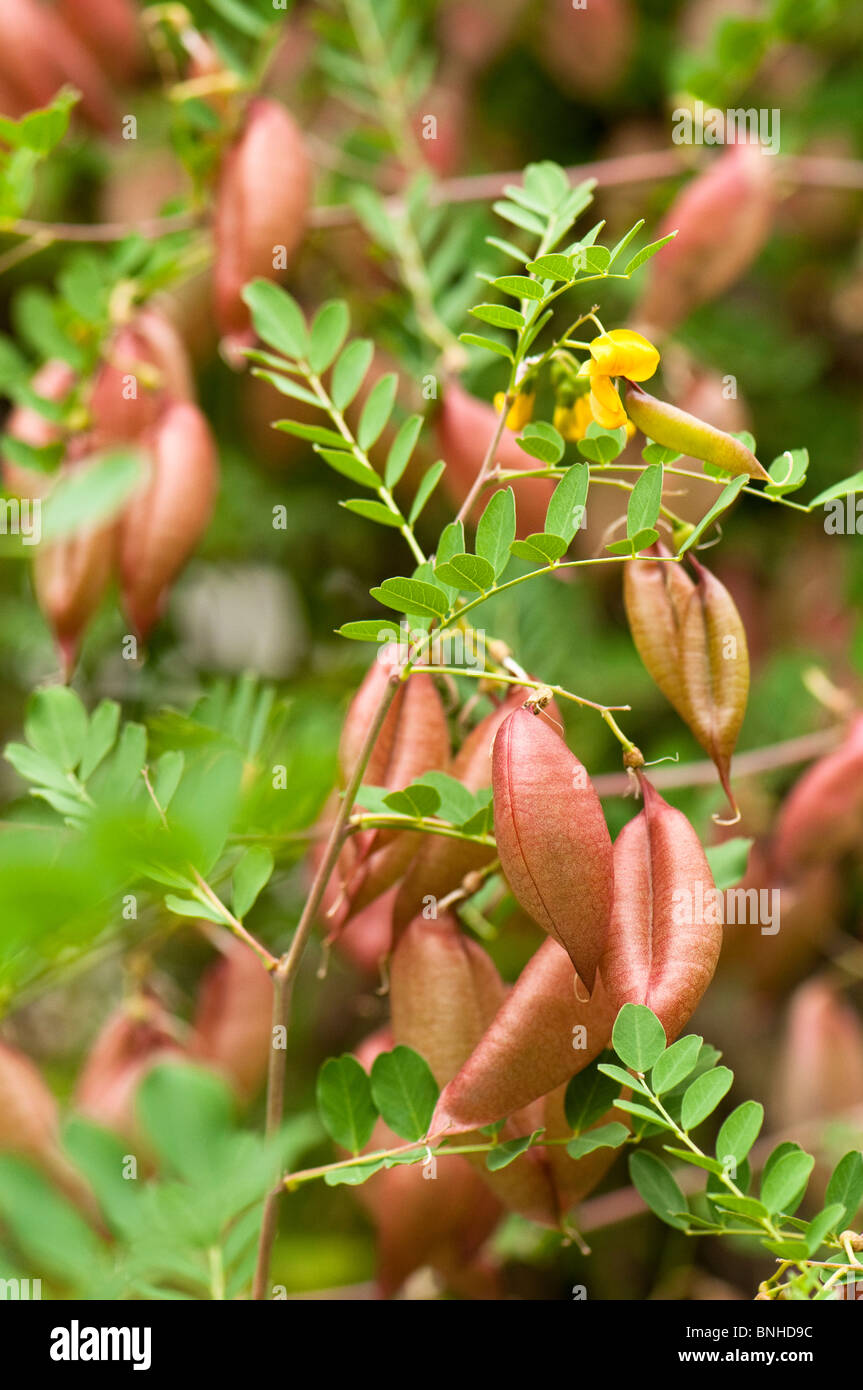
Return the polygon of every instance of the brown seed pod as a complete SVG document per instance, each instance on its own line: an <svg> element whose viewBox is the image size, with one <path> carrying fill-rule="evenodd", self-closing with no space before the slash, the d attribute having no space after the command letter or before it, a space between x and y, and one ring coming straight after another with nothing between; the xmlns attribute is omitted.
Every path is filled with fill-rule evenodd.
<svg viewBox="0 0 863 1390"><path fill-rule="evenodd" d="M636 560L624 566L624 601L634 643L647 670L717 766L720 779L731 804L735 805L730 783L730 762L745 712L749 687L749 658L744 628L735 604L727 589L705 568L692 558L697 578L695 585L681 566L664 560ZM652 554L669 557L670 553L662 544L652 547Z"/></svg>
<svg viewBox="0 0 863 1390"><path fill-rule="evenodd" d="M794 879L807 864L836 860L849 851L858 847L863 839L863 716L857 715L852 721L840 746L814 763L797 782L783 804L777 821L773 843L773 857L778 871Z"/></svg>
<svg viewBox="0 0 863 1390"><path fill-rule="evenodd" d="M442 1092L430 1131L461 1130L491 1124L522 1109L570 1079L593 1060L608 1044L617 1011L605 988L600 972L589 1000L566 952L553 940L547 940L531 958L459 1072Z"/></svg>
<svg viewBox="0 0 863 1390"><path fill-rule="evenodd" d="M770 481L769 475L751 451L741 441L678 407L654 397L637 384L627 381L624 402L625 411L632 423L654 442L713 465L732 475L744 475L757 480Z"/></svg>
<svg viewBox="0 0 863 1390"><path fill-rule="evenodd" d="M716 969L722 942L722 906L701 843L684 814L667 804L642 774L644 809L623 828L615 843L615 897L607 948L602 961L602 976L617 1011L626 1002L648 1005L661 1021L671 1043L694 1012Z"/></svg>
<svg viewBox="0 0 863 1390"><path fill-rule="evenodd" d="M52 1182L91 1217L96 1217L97 1206L85 1182L62 1153L59 1143L59 1108L38 1067L24 1053L0 1040L0 1153L13 1153L35 1163Z"/></svg>
<svg viewBox="0 0 863 1390"><path fill-rule="evenodd" d="M570 0L549 0L545 7L541 36L541 58L548 71L563 89L583 102L602 97L616 88L625 74L632 53L635 34L635 17L628 0L590 0L589 4L575 7Z"/></svg>
<svg viewBox="0 0 863 1390"><path fill-rule="evenodd" d="M143 47L138 8L133 0L88 0L83 4L78 0L56 0L56 9L65 22L87 48L105 71L121 81L126 82L134 78L142 67Z"/></svg>
<svg viewBox="0 0 863 1390"><path fill-rule="evenodd" d="M169 588L207 527L214 506L218 476L216 445L206 420L196 405L180 401L168 407L146 439L150 465L150 477L128 505L120 525L120 560L123 606L140 637L145 637L164 609Z"/></svg>
<svg viewBox="0 0 863 1390"><path fill-rule="evenodd" d="M673 203L659 229L659 237L676 230L678 235L653 258L647 270L647 286L633 317L653 331L671 330L699 305L716 297L734 283L753 261L769 235L775 204L771 162L755 145L732 144L702 173L698 174Z"/></svg>
<svg viewBox="0 0 863 1390"><path fill-rule="evenodd" d="M222 957L209 967L202 978L189 1046L190 1055L217 1068L226 1077L241 1100L250 1101L266 1077L272 1043L271 1021L273 988L272 977L252 950L232 937L224 943Z"/></svg>
<svg viewBox="0 0 863 1390"><path fill-rule="evenodd" d="M863 1025L857 1010L823 979L813 978L799 986L791 999L779 1054L774 1117L778 1129L794 1130L813 1121L863 1107Z"/></svg>
<svg viewBox="0 0 863 1390"><path fill-rule="evenodd" d="M593 988L596 970L607 936L613 893L613 859L611 842L600 803L582 764L548 725L527 709L519 709L508 716L495 739L493 755L495 834L502 868L518 901L537 923L566 949L577 971L589 989Z"/></svg>
<svg viewBox="0 0 863 1390"><path fill-rule="evenodd" d="M0 78L17 100L18 109L7 114L19 116L30 109L48 105L63 85L71 85L81 94L77 109L92 126L108 133L119 130L119 119L106 78L89 51L57 11L35 0L3 0L0 10Z"/></svg>
<svg viewBox="0 0 863 1390"><path fill-rule="evenodd" d="M102 447L139 438L146 430L155 426L167 405L176 400L195 401L195 387L190 364L183 342L171 321L157 309L147 306L138 312L132 322L117 331L109 345L105 361L96 373L89 401L95 446Z"/></svg>
<svg viewBox="0 0 863 1390"><path fill-rule="evenodd" d="M139 996L119 1008L110 1016L94 1042L77 1082L74 1099L76 1109L97 1123L131 1137L136 1133L134 1103L137 1090L144 1077L158 1062L184 1055L178 1043L175 1022L155 999L149 996Z"/></svg>
<svg viewBox="0 0 863 1390"><path fill-rule="evenodd" d="M288 111L279 103L268 98L255 98L249 105L242 131L223 161L219 177L214 215L216 316L229 356L253 341L250 313L242 298L242 287L257 277L276 279L301 246L311 194L311 172L300 129Z"/></svg>

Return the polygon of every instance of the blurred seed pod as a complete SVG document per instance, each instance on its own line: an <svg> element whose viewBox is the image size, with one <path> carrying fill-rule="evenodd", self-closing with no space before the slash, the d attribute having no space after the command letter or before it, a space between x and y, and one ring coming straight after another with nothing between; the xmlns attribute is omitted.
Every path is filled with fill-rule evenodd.
<svg viewBox="0 0 863 1390"><path fill-rule="evenodd" d="M71 85L82 95L76 109L96 129L108 133L119 131L119 118L107 79L87 48L70 28L61 13L36 0L3 0L0 10L0 78L18 109L8 114L18 117L29 109L47 106L64 85Z"/></svg>
<svg viewBox="0 0 863 1390"><path fill-rule="evenodd" d="M646 335L650 338L672 330L699 305L719 296L742 275L757 256L769 234L776 204L771 161L755 144L732 144L682 190L671 206L658 231L657 239L676 230L678 235L653 258L646 271L647 281L642 297L633 312L633 320L645 326Z"/></svg>
<svg viewBox="0 0 863 1390"><path fill-rule="evenodd" d="M176 1022L152 996L140 995L114 1010L98 1035L84 1063L74 1094L74 1107L95 1122L130 1138L136 1137L135 1096L140 1082L159 1061L180 1058L184 1053L177 1040Z"/></svg>
<svg viewBox="0 0 863 1390"><path fill-rule="evenodd" d="M62 1153L59 1143L59 1108L39 1069L31 1059L17 1049L0 1040L0 1153L12 1153L35 1163L44 1174L89 1215L95 1215L96 1205L86 1184Z"/></svg>
<svg viewBox="0 0 863 1390"><path fill-rule="evenodd" d="M229 360L238 359L239 349L253 342L250 313L242 298L242 287L257 277L276 279L286 269L302 242L311 194L311 171L300 130L290 113L279 103L268 98L255 98L249 105L242 131L225 157L219 175L214 214L216 316Z"/></svg>
<svg viewBox="0 0 863 1390"><path fill-rule="evenodd" d="M31 406L17 405L10 413L6 422L5 433L37 449L59 442L63 433L59 426ZM30 386L37 395L55 403L63 402L75 383L75 372L68 364L60 360L49 360L40 367L31 379ZM2 460L3 484L7 491L14 496L34 498L44 496L51 486L52 478L50 474L23 467L4 456Z"/></svg>
<svg viewBox="0 0 863 1390"><path fill-rule="evenodd" d="M566 93L588 104L616 89L626 73L633 51L636 17L628 0L592 0L578 7L573 6L572 0L546 0L540 34L540 53L543 64Z"/></svg>
<svg viewBox="0 0 863 1390"><path fill-rule="evenodd" d="M816 1120L837 1116L858 1108L863 1129L863 1023L854 1007L823 979L813 978L798 987L791 998L778 1057L774 1117L777 1128L793 1131Z"/></svg>
<svg viewBox="0 0 863 1390"><path fill-rule="evenodd" d="M815 862L836 861L863 842L863 715L857 715L851 722L841 744L810 767L794 786L781 807L773 838L773 857L778 871L793 880L805 865Z"/></svg>
<svg viewBox="0 0 863 1390"><path fill-rule="evenodd" d="M471 109L470 90L463 78L456 82L437 81L424 95L413 121L419 146L427 163L439 178L453 177L463 165L465 146Z"/></svg>
<svg viewBox="0 0 863 1390"><path fill-rule="evenodd" d="M223 944L221 957L207 969L201 981L188 1051L191 1056L216 1067L230 1083L240 1100L247 1102L253 1098L266 1077L272 1043L272 977L252 950L232 937Z"/></svg>
<svg viewBox="0 0 863 1390"><path fill-rule="evenodd" d="M152 430L141 441L146 443L150 467L150 478L128 504L120 525L120 564L123 606L138 635L145 638L165 607L170 586L206 530L214 505L218 482L218 464L215 442L202 411L188 401L169 404Z"/></svg>
<svg viewBox="0 0 863 1390"><path fill-rule="evenodd" d="M676 1038L694 1012L716 969L723 938L722 906L704 850L687 817L667 803L642 774L643 810L623 827L614 845L615 894L608 944L601 965L603 980L617 1009L630 1002L649 1006L661 1021L670 1043Z"/></svg>
<svg viewBox="0 0 863 1390"><path fill-rule="evenodd" d="M458 505L465 499L481 467L487 449L499 424L499 418L493 406L470 395L454 380L445 385L441 406L435 418L434 425L439 453L447 465L442 481L453 502ZM516 500L517 534L519 538L543 531L548 503L554 488L553 480L546 478L517 480L513 485ZM509 431L504 430L494 460L507 470L524 470L535 466L541 469L544 465L532 463L530 457L520 449ZM472 514L475 520L489 500L490 492L486 492Z"/></svg>
<svg viewBox="0 0 863 1390"><path fill-rule="evenodd" d="M118 330L107 348L106 360L96 373L89 401L96 447L105 447L138 438L144 431L155 426L166 407L172 400L195 401L194 379L183 342L171 321L156 308L146 307L137 312L130 324Z"/></svg>
<svg viewBox="0 0 863 1390"><path fill-rule="evenodd" d="M70 29L92 54L104 71L121 82L129 82L139 73L143 64L144 50L137 5L131 0L68 0L56 0L56 9Z"/></svg>
<svg viewBox="0 0 863 1390"><path fill-rule="evenodd" d="M551 938L538 949L526 966L457 1075L443 1090L430 1128L435 1132L449 1128L461 1130L492 1124L514 1113L563 1084L592 1061L608 1043L617 1011L604 986L601 971L589 1000L566 952Z"/></svg>
<svg viewBox="0 0 863 1390"><path fill-rule="evenodd" d="M375 979L379 976L383 960L391 949L393 907L399 888L395 885L349 919L339 933L334 944L337 951L351 962L362 975L370 979ZM327 905L333 901L332 895Z"/></svg>
<svg viewBox="0 0 863 1390"><path fill-rule="evenodd" d="M441 47L449 59L469 72L478 72L489 66L510 41L514 30L525 7L525 0L444 0L437 10L437 27Z"/></svg>

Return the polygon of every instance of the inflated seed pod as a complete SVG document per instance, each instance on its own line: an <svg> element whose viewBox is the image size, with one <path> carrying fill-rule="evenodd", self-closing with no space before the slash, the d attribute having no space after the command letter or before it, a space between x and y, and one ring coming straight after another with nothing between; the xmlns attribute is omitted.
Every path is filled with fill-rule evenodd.
<svg viewBox="0 0 863 1390"><path fill-rule="evenodd" d="M627 382L624 403L626 414L635 426L654 442L715 466L732 475L741 475L770 482L769 475L751 451L740 440L708 424L678 407L654 397L636 383Z"/></svg>
<svg viewBox="0 0 863 1390"><path fill-rule="evenodd" d="M253 341L250 313L241 296L244 285L258 277L277 279L298 250L303 237L311 193L311 170L299 127L284 106L270 98L258 97L250 102L242 130L223 162L219 177L214 214L216 316L229 356Z"/></svg>
<svg viewBox="0 0 863 1390"><path fill-rule="evenodd" d="M138 1086L151 1069L160 1061L180 1058L185 1054L178 1043L176 1023L157 1001L149 996L140 996L118 1008L108 1019L91 1048L78 1079L73 1100L76 1109L99 1124L133 1138L136 1132L134 1103Z"/></svg>
<svg viewBox="0 0 863 1390"><path fill-rule="evenodd" d="M649 673L714 761L730 803L735 804L730 784L731 760L745 712L749 687L749 658L744 628L733 598L721 582L692 557L698 583L693 583L681 565L667 559L637 560L624 566L624 601L634 643ZM651 548L654 555L667 557L671 554L662 544Z"/></svg>
<svg viewBox="0 0 863 1390"><path fill-rule="evenodd" d="M98 447L107 447L118 442L137 439L144 431L156 425L160 416L171 401L195 401L195 386L190 364L182 339L169 319L156 308L146 307L138 312L132 322L117 331L107 348L106 359L96 373L89 401L94 443Z"/></svg>
<svg viewBox="0 0 863 1390"><path fill-rule="evenodd" d="M454 1079L443 1089L431 1126L431 1132L468 1129L493 1124L550 1092L588 1065L608 1044L617 1011L599 974L589 1000L566 952L551 938L535 952Z"/></svg>
<svg viewBox="0 0 863 1390"><path fill-rule="evenodd" d="M613 858L611 842L601 805L584 768L557 733L532 712L521 708L508 716L495 739L493 753L495 837L502 868L518 901L534 920L567 951L583 982L592 990L598 963L607 938L613 891Z"/></svg>
<svg viewBox="0 0 863 1390"><path fill-rule="evenodd" d="M217 1068L227 1079L241 1100L248 1101L254 1096L266 1077L273 1039L271 1026L273 979L255 953L241 941L231 938L224 942L220 958L208 968L201 980L192 1031L188 1046L190 1055Z"/></svg>
<svg viewBox="0 0 863 1390"><path fill-rule="evenodd" d="M57 0L57 10L69 27L93 55L105 71L124 81L129 81L137 74L142 64L144 46L138 8L133 0L71 0Z"/></svg>
<svg viewBox="0 0 863 1390"><path fill-rule="evenodd" d="M604 97L618 87L629 64L635 40L635 17L630 0L592 0L582 5L573 5L572 0L547 0L540 35L540 59L564 91L584 103Z"/></svg>
<svg viewBox="0 0 863 1390"><path fill-rule="evenodd" d="M470 1055L505 996L506 989L485 949L462 934L455 919L446 913L435 922L416 917L405 929L392 956L390 982L393 1035L396 1042L412 1047L426 1059L439 1085L444 1087ZM547 1168L537 1150L530 1150L512 1164L496 1173L489 1173L481 1154L476 1168L505 1206L543 1224L558 1226L559 1212ZM504 1130L505 1138L531 1132L530 1121L514 1115ZM437 1132L433 1119L429 1134Z"/></svg>
<svg viewBox="0 0 863 1390"><path fill-rule="evenodd" d="M608 1148L597 1149L579 1159L573 1159L567 1153L564 1145L550 1144L542 1151L552 1175L560 1209L564 1215L583 1200L603 1178L619 1155L619 1150ZM543 1137L550 1140L572 1135L572 1129L566 1119L564 1104L566 1087L562 1084L543 1099L540 1123L546 1132ZM630 1125L627 1112L612 1108L585 1131L614 1122Z"/></svg>
<svg viewBox="0 0 863 1390"><path fill-rule="evenodd" d="M755 146L746 143L731 145L702 173L698 174L673 203L656 234L660 237L677 230L677 236L655 256L648 267L646 290L633 316L653 329L670 330L699 305L720 295L748 268L768 238L775 205L773 161Z"/></svg>
<svg viewBox="0 0 863 1390"><path fill-rule="evenodd" d="M777 869L786 876L796 878L806 866L818 861L836 860L863 842L863 716L857 715L852 721L841 744L812 765L797 782L783 803L776 825L773 843L773 857Z"/></svg>
<svg viewBox="0 0 863 1390"><path fill-rule="evenodd" d="M218 479L218 462L214 439L203 413L189 401L170 404L146 439L151 473L140 491L132 498L122 518L120 536L120 564L123 607L139 635L145 638L165 607L170 586L196 546L209 522L215 501Z"/></svg>
<svg viewBox="0 0 863 1390"><path fill-rule="evenodd" d="M73 86L81 96L76 109L90 125L107 132L119 131L119 118L106 77L90 52L55 9L35 0L3 0L0 10L0 78L11 91L19 109L6 113L18 116L31 109L48 105L60 89L67 85Z"/></svg>
<svg viewBox="0 0 863 1390"><path fill-rule="evenodd" d="M616 1010L629 1002L649 1006L661 1021L670 1042L676 1038L693 1013L713 977L722 944L722 905L702 845L685 815L666 803L642 774L644 809L623 828L614 844L615 896L607 948L602 961L602 977Z"/></svg>
<svg viewBox="0 0 863 1390"><path fill-rule="evenodd" d="M857 1010L824 979L813 978L799 986L791 999L778 1059L774 1119L777 1129L793 1131L813 1121L863 1107L863 1023Z"/></svg>
<svg viewBox="0 0 863 1390"><path fill-rule="evenodd" d="M35 1063L21 1051L0 1040L0 1153L12 1153L33 1162L55 1185L91 1216L95 1214L97 1206L85 1182L62 1152L59 1141L60 1121L58 1104Z"/></svg>

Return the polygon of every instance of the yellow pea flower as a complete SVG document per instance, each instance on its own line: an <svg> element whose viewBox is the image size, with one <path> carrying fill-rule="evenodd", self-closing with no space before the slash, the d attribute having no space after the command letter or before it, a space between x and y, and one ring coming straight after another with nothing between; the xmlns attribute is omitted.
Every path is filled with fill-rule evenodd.
<svg viewBox="0 0 863 1390"><path fill-rule="evenodd" d="M590 343L592 370L609 377L623 376L632 381L641 382L653 377L660 360L659 350L644 337L633 330L620 329L601 334Z"/></svg>
<svg viewBox="0 0 863 1390"><path fill-rule="evenodd" d="M618 428L626 423L627 417L616 388L610 377L593 370L591 376L591 388L588 398L590 410L594 419L602 428L610 430Z"/></svg>
<svg viewBox="0 0 863 1390"><path fill-rule="evenodd" d="M585 437L588 427L592 423L593 417L587 395L580 395L571 406L559 406L555 408L553 419L554 426L565 439L572 442L577 442Z"/></svg>
<svg viewBox="0 0 863 1390"><path fill-rule="evenodd" d="M517 431L531 421L535 402L535 393L518 393L508 412L506 419L506 426L512 431ZM497 392L494 398L494 408L499 413L503 410L506 399L506 392Z"/></svg>

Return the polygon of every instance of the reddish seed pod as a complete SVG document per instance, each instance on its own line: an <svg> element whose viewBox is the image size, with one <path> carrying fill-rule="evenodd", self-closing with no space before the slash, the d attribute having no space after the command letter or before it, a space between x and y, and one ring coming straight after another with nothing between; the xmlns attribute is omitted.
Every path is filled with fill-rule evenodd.
<svg viewBox="0 0 863 1390"><path fill-rule="evenodd" d="M168 407L147 439L150 473L148 480L128 505L121 523L120 556L123 607L139 635L145 638L163 610L170 586L207 527L214 506L218 476L216 445L204 415L192 403L180 402Z"/></svg>
<svg viewBox="0 0 863 1390"><path fill-rule="evenodd" d="M190 364L182 339L173 324L159 310L147 307L139 311L133 321L115 334L108 348L105 361L96 374L89 401L95 446L102 447L139 438L144 431L155 426L167 405L176 400L195 401L195 386Z"/></svg>
<svg viewBox="0 0 863 1390"><path fill-rule="evenodd" d="M778 870L790 878L798 877L802 868L815 862L835 860L860 844L863 837L863 716L857 715L852 721L840 746L813 764L797 782L783 804L776 825L773 846L773 857Z"/></svg>
<svg viewBox="0 0 863 1390"><path fill-rule="evenodd" d="M16 117L33 108L48 105L63 85L71 85L81 94L77 109L91 125L105 132L119 131L119 120L106 78L89 51L69 27L60 13L37 0L3 0L0 10L0 77L16 104L16 109L5 113Z"/></svg>
<svg viewBox="0 0 863 1390"><path fill-rule="evenodd" d="M609 1043L616 1011L599 974L589 1000L566 952L553 940L547 940L531 958L458 1074L443 1090L431 1126L432 1133L450 1128L458 1131L492 1124L515 1113L564 1083L593 1060Z"/></svg>
<svg viewBox="0 0 863 1390"><path fill-rule="evenodd" d="M613 891L613 858L611 842L601 805L584 768L556 732L530 711L519 709L506 718L493 744L493 772L495 832L500 863L518 901L534 920L567 951L582 980L592 990L598 963L607 938Z"/></svg>
<svg viewBox="0 0 863 1390"><path fill-rule="evenodd" d="M774 1118L779 1129L794 1130L813 1121L863 1107L863 1025L857 1010L823 979L814 978L798 987L791 999L779 1057Z"/></svg>
<svg viewBox="0 0 863 1390"><path fill-rule="evenodd" d="M44 447L58 442L63 435L58 425L32 407L24 405L14 407L6 421L6 434L36 448ZM41 366L31 379L30 386L37 395L56 403L64 401L74 385L75 373L68 364L60 360L49 360ZM4 456L2 461L4 486L9 493L20 498L26 497L33 498L44 496L51 485L51 475L23 467Z"/></svg>
<svg viewBox="0 0 863 1390"><path fill-rule="evenodd" d="M729 146L704 172L696 176L673 203L658 232L659 237L676 230L678 235L650 261L646 289L633 317L654 333L671 330L699 305L718 296L734 283L753 261L769 235L775 204L771 162L756 146L744 143Z"/></svg>
<svg viewBox="0 0 863 1390"><path fill-rule="evenodd" d="M268 98L255 98L249 105L243 128L223 163L219 176L214 216L216 317L230 355L253 341L249 311L242 299L242 287L257 277L275 279L290 262L302 242L311 194L311 172L300 129L288 111L279 103Z"/></svg>
<svg viewBox="0 0 863 1390"><path fill-rule="evenodd" d="M272 976L249 947L232 938L223 947L224 954L205 973L201 982L189 1048L190 1055L217 1068L226 1078L242 1101L250 1101L266 1077L272 1043L271 1021L273 988Z"/></svg>
<svg viewBox="0 0 863 1390"><path fill-rule="evenodd" d="M598 1149L577 1160L571 1158L562 1144L550 1144L543 1151L552 1175L561 1211L564 1215L583 1200L603 1178L618 1156L619 1151L612 1149ZM566 1086L560 1086L543 1099L540 1122L545 1131L544 1137L550 1140L571 1136L573 1130L566 1119L564 1104ZM628 1114L613 1107L587 1130L614 1122L629 1125Z"/></svg>
<svg viewBox="0 0 863 1390"><path fill-rule="evenodd" d="M65 22L92 54L104 70L124 82L129 81L138 73L142 62L143 48L138 9L133 0L72 0L57 0L57 10Z"/></svg>
<svg viewBox="0 0 863 1390"><path fill-rule="evenodd" d="M541 35L541 58L562 89L583 101L603 96L615 88L624 76L632 53L634 34L634 17L629 0L590 0L589 4L574 6L571 0L551 0L546 4Z"/></svg>
<svg viewBox="0 0 863 1390"><path fill-rule="evenodd" d="M39 1069L24 1053L0 1040L0 1153L12 1153L31 1161L77 1205L93 1217L98 1209L84 1181L63 1154L59 1144L59 1108Z"/></svg>
<svg viewBox="0 0 863 1390"><path fill-rule="evenodd" d="M439 453L447 465L442 482L457 506L465 499L481 467L487 449L499 425L499 417L493 406L470 395L455 380L446 384L441 406L434 423ZM516 500L518 538L543 531L548 504L554 488L553 480L545 478L518 480L512 485ZM525 453L519 448L511 431L504 429L494 459L502 468L522 471L531 466ZM471 516L476 520L487 501L490 494L486 494Z"/></svg>
<svg viewBox="0 0 863 1390"><path fill-rule="evenodd" d="M183 1054L177 1042L175 1022L155 999L144 995L117 1009L109 1018L96 1039L86 1060L75 1090L74 1103L77 1110L97 1123L131 1137L136 1129L134 1103L138 1086L150 1070L160 1061L180 1058Z"/></svg>
<svg viewBox="0 0 863 1390"><path fill-rule="evenodd" d="M614 847L615 896L608 945L602 961L602 976L617 1011L626 1002L648 1005L663 1023L669 1042L676 1038L695 1010L714 973L722 944L722 905L700 841L684 814L667 804L644 776L640 777L645 807L621 830Z"/></svg>

